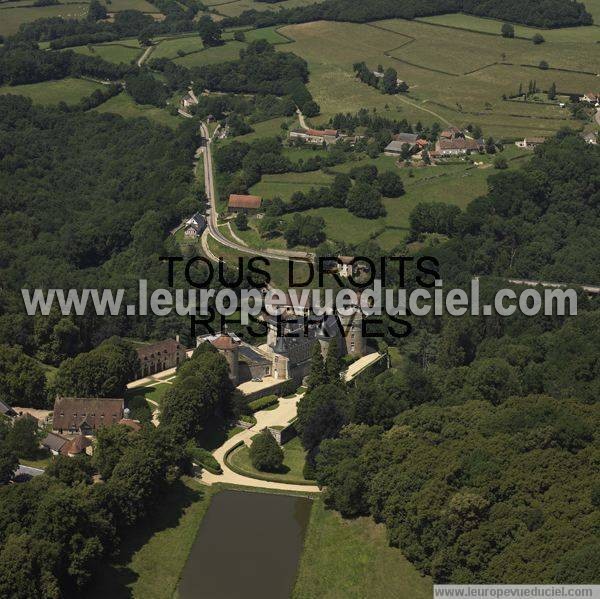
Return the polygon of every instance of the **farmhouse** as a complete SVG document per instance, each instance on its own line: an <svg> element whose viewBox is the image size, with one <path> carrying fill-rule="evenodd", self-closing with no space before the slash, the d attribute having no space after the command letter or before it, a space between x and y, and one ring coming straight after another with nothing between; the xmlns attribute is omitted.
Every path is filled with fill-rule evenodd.
<svg viewBox="0 0 600 599"><path fill-rule="evenodd" d="M168 339L152 344L141 346L136 350L140 364L140 368L137 374L138 378L145 377L177 366L186 359L186 351L184 346L180 343L178 339Z"/></svg>
<svg viewBox="0 0 600 599"><path fill-rule="evenodd" d="M440 156L448 156L463 155L472 152L478 152L484 149L484 145L483 140L477 140L466 138L462 138L458 137L453 139L441 139L437 141L435 148L435 155Z"/></svg>
<svg viewBox="0 0 600 599"><path fill-rule="evenodd" d="M517 141L515 144L517 147L527 149L532 149L539 145L543 144L547 139L543 137L532 137L530 138L526 138L521 141Z"/></svg>
<svg viewBox="0 0 600 599"><path fill-rule="evenodd" d="M289 136L290 139L295 139L304 141L306 143L317 144L322 145L323 143L328 144L336 143L340 138L339 132L334 129L317 130L308 128L310 129L298 129L290 131Z"/></svg>
<svg viewBox="0 0 600 599"><path fill-rule="evenodd" d="M251 211L259 210L261 206L262 198L258 196L253 195L231 194L228 201L228 212L242 212L247 213Z"/></svg>
<svg viewBox="0 0 600 599"><path fill-rule="evenodd" d="M445 139L450 140L464 137L463 132L458 128L453 126L443 131L439 134L440 139Z"/></svg>
<svg viewBox="0 0 600 599"><path fill-rule="evenodd" d="M583 101L591 104L596 105L600 104L600 93L591 92L587 92L587 93L583 95L582 100Z"/></svg>
<svg viewBox="0 0 600 599"><path fill-rule="evenodd" d="M403 154L404 149L408 147L408 150L411 151L414 149L416 144L414 143L399 141L392 141L386 146L384 150L384 154L388 156L399 156Z"/></svg>
<svg viewBox="0 0 600 599"><path fill-rule="evenodd" d="M90 435L100 428L117 423L123 418L124 408L124 400L120 398L76 398L58 397L55 401L53 411L53 430L60 434L67 433L73 434Z"/></svg>
<svg viewBox="0 0 600 599"><path fill-rule="evenodd" d="M68 441L65 445L63 445L60 451L61 455L65 455L71 457L84 453L88 453L87 449L92 447L92 442L85 435L81 434Z"/></svg>
<svg viewBox="0 0 600 599"><path fill-rule="evenodd" d="M206 220L204 216L198 212L197 212L187 221L184 227L184 234L186 238L195 238L200 236L206 227Z"/></svg>

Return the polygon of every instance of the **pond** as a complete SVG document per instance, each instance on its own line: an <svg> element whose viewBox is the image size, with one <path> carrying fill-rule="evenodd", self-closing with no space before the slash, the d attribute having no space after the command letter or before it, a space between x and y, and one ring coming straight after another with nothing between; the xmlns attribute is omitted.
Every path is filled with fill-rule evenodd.
<svg viewBox="0 0 600 599"><path fill-rule="evenodd" d="M179 585L179 599L284 599L290 596L294 583L312 503L310 499L271 494L249 492L223 491L215 495L203 520L193 545Z"/></svg>

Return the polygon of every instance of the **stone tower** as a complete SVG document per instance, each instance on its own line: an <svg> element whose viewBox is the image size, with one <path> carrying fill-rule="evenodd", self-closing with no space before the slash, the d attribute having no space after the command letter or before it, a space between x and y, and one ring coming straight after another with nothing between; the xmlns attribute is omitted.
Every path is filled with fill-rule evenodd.
<svg viewBox="0 0 600 599"><path fill-rule="evenodd" d="M223 333L210 342L225 358L229 367L229 376L234 385L237 386L239 382L239 353L240 341L234 340L228 333Z"/></svg>

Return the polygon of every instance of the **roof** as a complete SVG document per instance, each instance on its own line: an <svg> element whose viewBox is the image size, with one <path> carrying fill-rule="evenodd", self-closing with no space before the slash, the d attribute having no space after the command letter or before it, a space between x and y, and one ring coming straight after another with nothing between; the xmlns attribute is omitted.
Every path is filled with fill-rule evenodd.
<svg viewBox="0 0 600 599"><path fill-rule="evenodd" d="M398 141L392 141L385 147L384 151L391 152L398 152L398 153L402 152L403 147L407 145L415 145L408 142Z"/></svg>
<svg viewBox="0 0 600 599"><path fill-rule="evenodd" d="M233 339L230 335L226 334L220 334L217 338L210 341L210 342L216 349L221 350L230 350L235 348L239 346L239 341Z"/></svg>
<svg viewBox="0 0 600 599"><path fill-rule="evenodd" d="M168 339L154 343L140 346L136 350L139 359L142 360L157 353L161 353L172 354L179 350L184 350L185 348L179 342L174 339Z"/></svg>
<svg viewBox="0 0 600 599"><path fill-rule="evenodd" d="M440 136L443 137L453 137L457 134L458 134L462 133L460 129L454 126L452 126L445 130L441 131Z"/></svg>
<svg viewBox="0 0 600 599"><path fill-rule="evenodd" d="M83 435L78 435L69 441L64 445L61 450L61 454L65 455L69 454L73 455L83 453L87 447L91 446L92 442L88 438Z"/></svg>
<svg viewBox="0 0 600 599"><path fill-rule="evenodd" d="M395 141L399 141L405 143L414 144L417 142L418 136L417 134L407 133L398 133L393 136L393 140Z"/></svg>
<svg viewBox="0 0 600 599"><path fill-rule="evenodd" d="M525 142L529 144L540 144L545 143L546 139L545 137L528 137L530 138L525 138Z"/></svg>
<svg viewBox="0 0 600 599"><path fill-rule="evenodd" d="M198 224L199 225L204 226L206 222L205 216L199 212L196 212L195 214L186 221L186 225L194 224Z"/></svg>
<svg viewBox="0 0 600 599"><path fill-rule="evenodd" d="M320 136L337 136L339 132L335 129L329 129L319 130L310 128L306 130L307 135Z"/></svg>
<svg viewBox="0 0 600 599"><path fill-rule="evenodd" d="M260 208L262 199L260 196L251 195L231 194L229 197L228 206L231 208L248 208L255 209Z"/></svg>
<svg viewBox="0 0 600 599"><path fill-rule="evenodd" d="M59 452L64 445L68 442L68 439L62 436L52 432L49 432L45 438L41 442L43 446L47 448L56 452Z"/></svg>
<svg viewBox="0 0 600 599"><path fill-rule="evenodd" d="M352 256L340 256L342 255L338 256L339 261L344 264L348 264L352 262L354 259L354 257Z"/></svg>
<svg viewBox="0 0 600 599"><path fill-rule="evenodd" d="M463 138L456 138L458 139L445 140L447 139L442 139L438 141L438 149L442 151L445 150L477 150L483 146L482 140L478 140Z"/></svg>
<svg viewBox="0 0 600 599"><path fill-rule="evenodd" d="M1 414L10 415L16 415L16 413L12 407L2 401L0 401L0 412Z"/></svg>
<svg viewBox="0 0 600 599"><path fill-rule="evenodd" d="M130 428L134 431L138 431L141 430L141 425L139 421L133 419L127 418L121 418L123 419L119 420L118 424L124 425Z"/></svg>
<svg viewBox="0 0 600 599"><path fill-rule="evenodd" d="M78 429L86 423L90 428L95 429L117 423L123 416L124 402L123 398L76 398L58 397L54 403L53 424L53 429Z"/></svg>

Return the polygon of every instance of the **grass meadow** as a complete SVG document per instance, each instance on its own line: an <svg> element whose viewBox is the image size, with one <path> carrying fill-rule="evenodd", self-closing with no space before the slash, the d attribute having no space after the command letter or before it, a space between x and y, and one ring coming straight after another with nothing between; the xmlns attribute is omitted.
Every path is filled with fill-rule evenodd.
<svg viewBox="0 0 600 599"><path fill-rule="evenodd" d="M296 41L285 47L308 60L310 73L309 87L321 107L322 115L314 120L316 125L322 123L337 112L354 112L363 107L373 108L389 117L429 123L434 121L461 126L470 123L478 123L489 136L512 138L528 135L548 135L567 125L580 128L581 124L571 119L568 109L553 105L503 101L502 96L516 93L521 82L526 89L530 79L535 79L540 88L547 90L554 81L559 92L581 93L599 87L596 72L600 63L600 27L591 27L563 30L541 31L547 41L537 47L530 40L508 39L471 30L454 29L429 22L394 19L368 24L317 22L282 27L280 32ZM379 64L393 67L411 87L409 93L393 96L385 95L355 79L351 66L358 61L364 61L374 68ZM457 15L470 22L474 19L484 27L500 27L500 22ZM547 70L536 68L541 60L547 61L551 68ZM435 19L457 18L452 15ZM575 71L589 71L593 75Z"/></svg>
<svg viewBox="0 0 600 599"><path fill-rule="evenodd" d="M191 52L197 52L204 49L202 41L198 35L190 35L188 36L178 37L170 39L165 39L161 40L152 52L152 58L177 58L180 50L187 54Z"/></svg>
<svg viewBox="0 0 600 599"><path fill-rule="evenodd" d="M175 63L189 68L209 64L213 64L238 59L240 50L246 47L246 44L232 40L225 43L225 45L208 48L174 59Z"/></svg>
<svg viewBox="0 0 600 599"><path fill-rule="evenodd" d="M367 518L344 520L337 512L326 510L322 500L318 498L313 505L303 552L300 562L297 580L292 595L292 599L381 599L429 599L432 595L432 583L430 578L422 576L398 549L388 546L384 527Z"/></svg>
<svg viewBox="0 0 600 599"><path fill-rule="evenodd" d="M235 1L227 0L207 0L205 4L216 10L220 14L226 16L238 16L243 12L249 10L263 11L270 10L275 10L313 4L320 0L284 0L274 5L269 3L261 2L256 2L252 0L239 0Z"/></svg>
<svg viewBox="0 0 600 599"><path fill-rule="evenodd" d="M62 101L68 104L75 104L85 97L90 95L94 90L104 88L101 84L82 79L72 78L68 78L61 80L51 80L32 84L13 86L4 86L0 87L0 94L5 94L22 95L30 98L35 104L57 104Z"/></svg>
<svg viewBox="0 0 600 599"><path fill-rule="evenodd" d="M8 36L16 33L21 24L31 22L38 19L56 17L60 17L72 19L83 19L87 15L88 7L88 2L79 2L77 3L72 3L40 7L26 6L4 7L0 8L0 35Z"/></svg>
<svg viewBox="0 0 600 599"><path fill-rule="evenodd" d="M124 63L128 64L136 60L143 51L138 47L131 46L121 43L106 43L108 44L89 45L74 47L70 49L82 54L89 56L97 56L109 62L117 63Z"/></svg>
<svg viewBox="0 0 600 599"><path fill-rule="evenodd" d="M160 10L156 6L145 0L102 0L108 12L119 12L127 10L135 10L147 13L160 13Z"/></svg>

